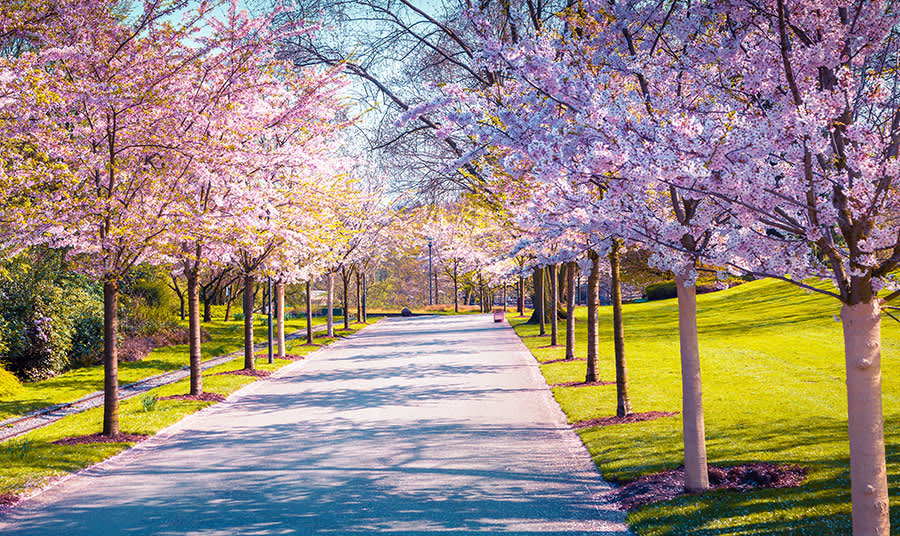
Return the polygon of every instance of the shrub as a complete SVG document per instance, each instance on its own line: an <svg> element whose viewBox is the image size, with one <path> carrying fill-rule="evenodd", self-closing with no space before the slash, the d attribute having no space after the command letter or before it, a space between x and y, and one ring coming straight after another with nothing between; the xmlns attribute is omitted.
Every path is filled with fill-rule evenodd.
<svg viewBox="0 0 900 536"><path fill-rule="evenodd" d="M13 374L9 372L0 364L0 397L13 394L20 388L20 382Z"/></svg>
<svg viewBox="0 0 900 536"><path fill-rule="evenodd" d="M675 281L663 281L665 282L656 283L646 286L645 293L648 301L660 300L664 299L675 298L677 295L677 290Z"/></svg>
<svg viewBox="0 0 900 536"><path fill-rule="evenodd" d="M163 331L178 329L178 323L173 313L178 309L177 299L168 285L166 273L158 267L138 266L120 285L119 327L123 336L151 336Z"/></svg>

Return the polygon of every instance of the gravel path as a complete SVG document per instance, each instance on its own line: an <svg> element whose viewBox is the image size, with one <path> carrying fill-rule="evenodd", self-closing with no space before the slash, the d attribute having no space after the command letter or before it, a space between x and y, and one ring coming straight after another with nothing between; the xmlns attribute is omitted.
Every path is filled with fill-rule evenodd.
<svg viewBox="0 0 900 536"><path fill-rule="evenodd" d="M388 319L282 369L269 380L257 382L235 393L227 401L197 413L125 453L74 476L15 507L0 523L1 534L158 534L162 535L299 534L368 534L378 532L401 534L628 534L623 514L603 502L608 489L552 398L531 356L507 324L494 324L488 315Z"/></svg>

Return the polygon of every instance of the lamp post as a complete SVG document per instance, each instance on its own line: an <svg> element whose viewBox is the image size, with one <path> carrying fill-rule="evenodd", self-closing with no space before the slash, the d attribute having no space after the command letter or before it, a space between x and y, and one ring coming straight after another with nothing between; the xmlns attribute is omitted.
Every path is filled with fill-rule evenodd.
<svg viewBox="0 0 900 536"><path fill-rule="evenodd" d="M429 237L428 248L429 253L428 272L427 276L428 282L429 295L428 299L429 305L433 305L432 296L432 241Z"/></svg>

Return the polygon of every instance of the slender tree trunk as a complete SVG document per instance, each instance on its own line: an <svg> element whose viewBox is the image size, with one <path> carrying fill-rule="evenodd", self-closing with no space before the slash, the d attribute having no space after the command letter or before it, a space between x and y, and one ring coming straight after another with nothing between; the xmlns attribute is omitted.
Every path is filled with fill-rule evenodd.
<svg viewBox="0 0 900 536"><path fill-rule="evenodd" d="M343 293L343 314L344 330L350 330L349 313L349 279L352 274L342 273Z"/></svg>
<svg viewBox="0 0 900 536"><path fill-rule="evenodd" d="M625 358L624 331L622 312L622 307L619 253L620 243L614 239L609 255L611 271L611 298L613 313L614 348L615 358L617 396L617 416L622 417L632 414L632 409L628 388L627 371Z"/></svg>
<svg viewBox="0 0 900 536"><path fill-rule="evenodd" d="M587 369L585 381L590 382L599 381L599 321L598 323L600 266L599 255L590 249L588 255L591 262L591 269L588 278L587 323Z"/></svg>
<svg viewBox="0 0 900 536"><path fill-rule="evenodd" d="M438 274L437 270L433 270L433 275L434 297L434 302L436 305L440 304L439 298L438 279Z"/></svg>
<svg viewBox="0 0 900 536"><path fill-rule="evenodd" d="M546 335L545 324L543 286L543 267L537 267L533 269L532 276L534 293L533 302L533 312L531 317L528 321L529 324L539 323L539 335Z"/></svg>
<svg viewBox="0 0 900 536"><path fill-rule="evenodd" d="M245 274L243 278L244 289L243 294L244 337L244 370L255 370L254 347L253 320L253 311L255 302L254 283L255 285L254 276L250 274Z"/></svg>
<svg viewBox="0 0 900 536"><path fill-rule="evenodd" d="M702 386L698 344L696 294L696 287L692 284L688 285L684 274L678 274L675 278L676 282L679 314L679 332L681 356L683 403L682 417L683 422L685 479L685 487L687 492L698 492L708 489L708 472L702 399Z"/></svg>
<svg viewBox="0 0 900 536"><path fill-rule="evenodd" d="M364 324L367 323L367 281L366 274L364 271L362 274L362 290L361 301L362 321Z"/></svg>
<svg viewBox="0 0 900 536"><path fill-rule="evenodd" d="M362 322L362 311L361 288L361 283L360 272L358 268L356 271L356 295L357 319L357 323Z"/></svg>
<svg viewBox="0 0 900 536"><path fill-rule="evenodd" d="M559 297L558 270L558 264L553 264L549 266L550 278L550 288L551 312L550 319L551 335L550 346L558 346L558 323L559 313L558 309Z"/></svg>
<svg viewBox="0 0 900 536"><path fill-rule="evenodd" d="M566 319L566 352L565 359L570 360L575 358L575 304L573 288L577 266L576 262L572 261L565 264L566 276L569 291L566 297L567 318Z"/></svg>
<svg viewBox="0 0 900 536"><path fill-rule="evenodd" d="M890 534L889 502L885 461L884 426L882 406L881 367L881 312L879 299L875 298L871 302L842 306L841 315L844 335L850 452L850 468L853 536L869 535L886 536Z"/></svg>
<svg viewBox="0 0 900 536"><path fill-rule="evenodd" d="M205 291L203 294L203 322L211 322L211 300Z"/></svg>
<svg viewBox="0 0 900 536"><path fill-rule="evenodd" d="M275 283L275 290L277 322L277 332L278 358L284 359L286 355L285 326L285 283L280 280Z"/></svg>
<svg viewBox="0 0 900 536"><path fill-rule="evenodd" d="M224 316L224 320L227 321L231 320L231 315L232 303L234 295L229 289L226 301L226 311Z"/></svg>
<svg viewBox="0 0 900 536"><path fill-rule="evenodd" d="M454 293L454 310L457 314L459 311L459 303L458 296L459 298L458 281L458 266L454 265L453 273Z"/></svg>
<svg viewBox="0 0 900 536"><path fill-rule="evenodd" d="M507 284L505 281L502 286L502 303L503 311L506 312L507 310Z"/></svg>
<svg viewBox="0 0 900 536"><path fill-rule="evenodd" d="M119 432L118 399L118 365L117 346L118 324L117 320L119 287L117 280L109 280L104 282L104 408L103 435L109 437L117 436Z"/></svg>
<svg viewBox="0 0 900 536"><path fill-rule="evenodd" d="M328 272L327 277L327 337L334 338L334 320L333 316L334 302L334 272Z"/></svg>
<svg viewBox="0 0 900 536"><path fill-rule="evenodd" d="M188 306L189 336L190 391L190 395L198 395L203 392L202 381L201 356L200 320L199 301L199 284L197 270L186 272L187 282Z"/></svg>
<svg viewBox="0 0 900 536"><path fill-rule="evenodd" d="M520 274L517 281L517 310L518 316L524 316L524 279Z"/></svg>
<svg viewBox="0 0 900 536"><path fill-rule="evenodd" d="M179 299L180 305L180 320L184 321L186 317L186 302L184 294L181 290L176 276L169 274L172 280L172 284L170 286L175 292Z"/></svg>
<svg viewBox="0 0 900 536"><path fill-rule="evenodd" d="M313 343L312 309L311 290L311 283L308 279L305 284L306 294L306 322L307 344L312 345Z"/></svg>

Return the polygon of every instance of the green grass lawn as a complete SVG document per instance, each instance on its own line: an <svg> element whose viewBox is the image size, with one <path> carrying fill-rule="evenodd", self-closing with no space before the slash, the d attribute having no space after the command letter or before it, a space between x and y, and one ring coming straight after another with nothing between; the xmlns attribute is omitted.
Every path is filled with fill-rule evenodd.
<svg viewBox="0 0 900 536"><path fill-rule="evenodd" d="M48 480L93 465L130 447L130 443L69 445L54 445L53 441L68 437L96 433L102 429L102 406L84 412L66 417L55 423L0 444L0 495L5 493L22 494L46 484ZM151 435L212 403L210 402L178 400L159 400L152 411L144 411L141 398L150 395L158 397L188 393L189 381L185 380L153 389L144 394L121 402L119 413L122 433ZM256 380L256 378L236 375L212 375L216 372L240 369L244 366L242 357L204 371L204 391L227 395ZM289 354L306 355L318 347L304 345L302 340L288 341L287 350ZM271 366L262 359L257 361L257 368L264 370L275 370L292 362L278 359ZM313 339L317 345L329 344L335 340L323 336ZM337 331L336 335L349 335L358 330L358 326L354 329Z"/></svg>
<svg viewBox="0 0 900 536"><path fill-rule="evenodd" d="M698 297L700 342L708 455L709 463L725 466L756 461L797 464L810 468L806 484L798 488L747 492L716 491L638 508L627 515L634 532L642 535L783 534L851 534L849 474L842 329L832 316L840 312L837 300L771 280L765 280ZM635 411L681 411L681 392L676 300L624 305L626 352L631 398ZM648 473L677 467L682 463L681 418L673 417L646 422L585 429L579 433L606 479L628 481ZM885 316L882 324L883 398L893 532L900 532L900 324ZM554 395L571 422L615 414L615 385L553 388ZM537 337L537 326L523 325L524 319L509 317L515 328L540 362L564 358L564 348L546 348L550 337ZM614 381L611 307L600 308L601 378ZM585 361L541 365L547 384L584 380ZM580 308L576 317L578 357L585 357L586 309Z"/></svg>
<svg viewBox="0 0 900 536"><path fill-rule="evenodd" d="M30 411L52 405L74 401L90 393L102 390L104 371L102 365L76 369L44 381L26 383L12 393L6 393L0 401L0 420L25 414ZM155 375L180 368L189 364L188 348L187 344L156 348L145 359L135 362L120 362L119 367L119 384L124 385ZM243 347L243 320L232 321L215 320L201 325L209 334L210 340L202 344L203 360L239 350ZM254 326L254 339L257 343L265 341L267 333L267 325L257 320ZM286 333L305 329L306 321L302 318L286 320ZM326 323L324 318L313 318L313 325ZM187 322L183 320L182 324L186 327Z"/></svg>

